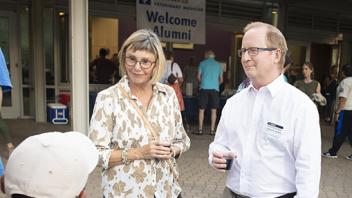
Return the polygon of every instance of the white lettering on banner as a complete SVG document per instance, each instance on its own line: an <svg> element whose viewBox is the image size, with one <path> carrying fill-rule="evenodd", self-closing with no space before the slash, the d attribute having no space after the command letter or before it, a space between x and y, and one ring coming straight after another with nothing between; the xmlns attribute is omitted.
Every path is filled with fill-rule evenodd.
<svg viewBox="0 0 352 198"><path fill-rule="evenodd" d="M186 0L137 0L137 29L147 28L148 29L152 29L159 37L162 41L171 42L183 42L199 44L205 44L205 0L190 1Z"/></svg>

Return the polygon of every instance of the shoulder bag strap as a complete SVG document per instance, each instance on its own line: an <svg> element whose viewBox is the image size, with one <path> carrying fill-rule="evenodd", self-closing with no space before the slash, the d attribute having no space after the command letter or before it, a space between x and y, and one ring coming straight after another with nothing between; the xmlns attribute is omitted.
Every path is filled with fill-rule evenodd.
<svg viewBox="0 0 352 198"><path fill-rule="evenodd" d="M156 139L158 138L158 135L153 128L150 123L146 118L144 114L141 110L137 105L134 100L132 100L124 89L119 85L118 87L121 92L130 102L134 108L140 116L142 119L145 125L151 133L152 137Z"/></svg>
<svg viewBox="0 0 352 198"><path fill-rule="evenodd" d="M172 74L174 62L172 62L171 65L171 74Z"/></svg>
<svg viewBox="0 0 352 198"><path fill-rule="evenodd" d="M118 87L122 94L128 99L139 115L142 119L145 125L150 132L152 136L152 137L156 139L158 136L158 135L155 131L151 124L147 119L144 114L141 110L137 105L134 100L132 100L124 89L119 85L118 86ZM178 176L178 174L173 165L171 160L169 159L166 161L170 168L174 176Z"/></svg>

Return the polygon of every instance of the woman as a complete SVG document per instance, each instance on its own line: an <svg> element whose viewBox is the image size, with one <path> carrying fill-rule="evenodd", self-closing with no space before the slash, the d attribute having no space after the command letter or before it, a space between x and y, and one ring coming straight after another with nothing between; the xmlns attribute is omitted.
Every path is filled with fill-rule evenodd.
<svg viewBox="0 0 352 198"><path fill-rule="evenodd" d="M150 198L178 197L181 189L175 178L177 173L175 173L168 160L175 162L174 158L190 148L190 140L183 127L177 99L175 93L171 87L158 83L164 69L165 59L160 42L156 34L147 30L137 30L124 43L119 53L120 73L124 76L117 84L99 93L97 97L91 121L89 136L97 146L100 156L100 163L104 169L102 175L103 197L145 197ZM157 135L153 134L143 118L147 119Z"/></svg>
<svg viewBox="0 0 352 198"><path fill-rule="evenodd" d="M309 62L307 62L303 64L302 72L304 77L304 79L303 80L299 80L295 82L294 86L301 90L303 92L311 98L314 93L320 94L321 87L319 82L312 79L313 77L314 67L313 69L313 64Z"/></svg>

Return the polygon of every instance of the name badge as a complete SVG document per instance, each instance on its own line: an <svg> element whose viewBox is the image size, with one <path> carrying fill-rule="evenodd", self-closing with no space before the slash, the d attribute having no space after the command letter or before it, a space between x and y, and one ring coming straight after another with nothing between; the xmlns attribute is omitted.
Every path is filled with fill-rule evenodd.
<svg viewBox="0 0 352 198"><path fill-rule="evenodd" d="M277 137L281 136L284 128L283 126L270 122L268 122L266 126L266 131L265 129L266 134L271 135L269 136Z"/></svg>

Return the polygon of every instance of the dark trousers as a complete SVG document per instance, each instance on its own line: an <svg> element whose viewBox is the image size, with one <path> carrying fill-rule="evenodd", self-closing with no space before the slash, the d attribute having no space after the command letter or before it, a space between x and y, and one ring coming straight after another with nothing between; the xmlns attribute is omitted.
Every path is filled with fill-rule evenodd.
<svg viewBox="0 0 352 198"><path fill-rule="evenodd" d="M5 139L6 143L10 143L11 141L10 130L8 126L4 121L1 116L1 113L0 115L0 132L4 139Z"/></svg>
<svg viewBox="0 0 352 198"><path fill-rule="evenodd" d="M223 198L250 198L250 197L242 195L232 192L229 188L225 187L223 194ZM292 192L294 193L288 193L284 195L277 197L278 198L294 198L294 197L296 194L296 192Z"/></svg>
<svg viewBox="0 0 352 198"><path fill-rule="evenodd" d="M349 140L351 145L352 145L352 111L351 111L344 110L340 112L338 120L335 126L335 136L334 136L332 148L328 152L332 155L336 155L342 145L346 139L347 136Z"/></svg>

